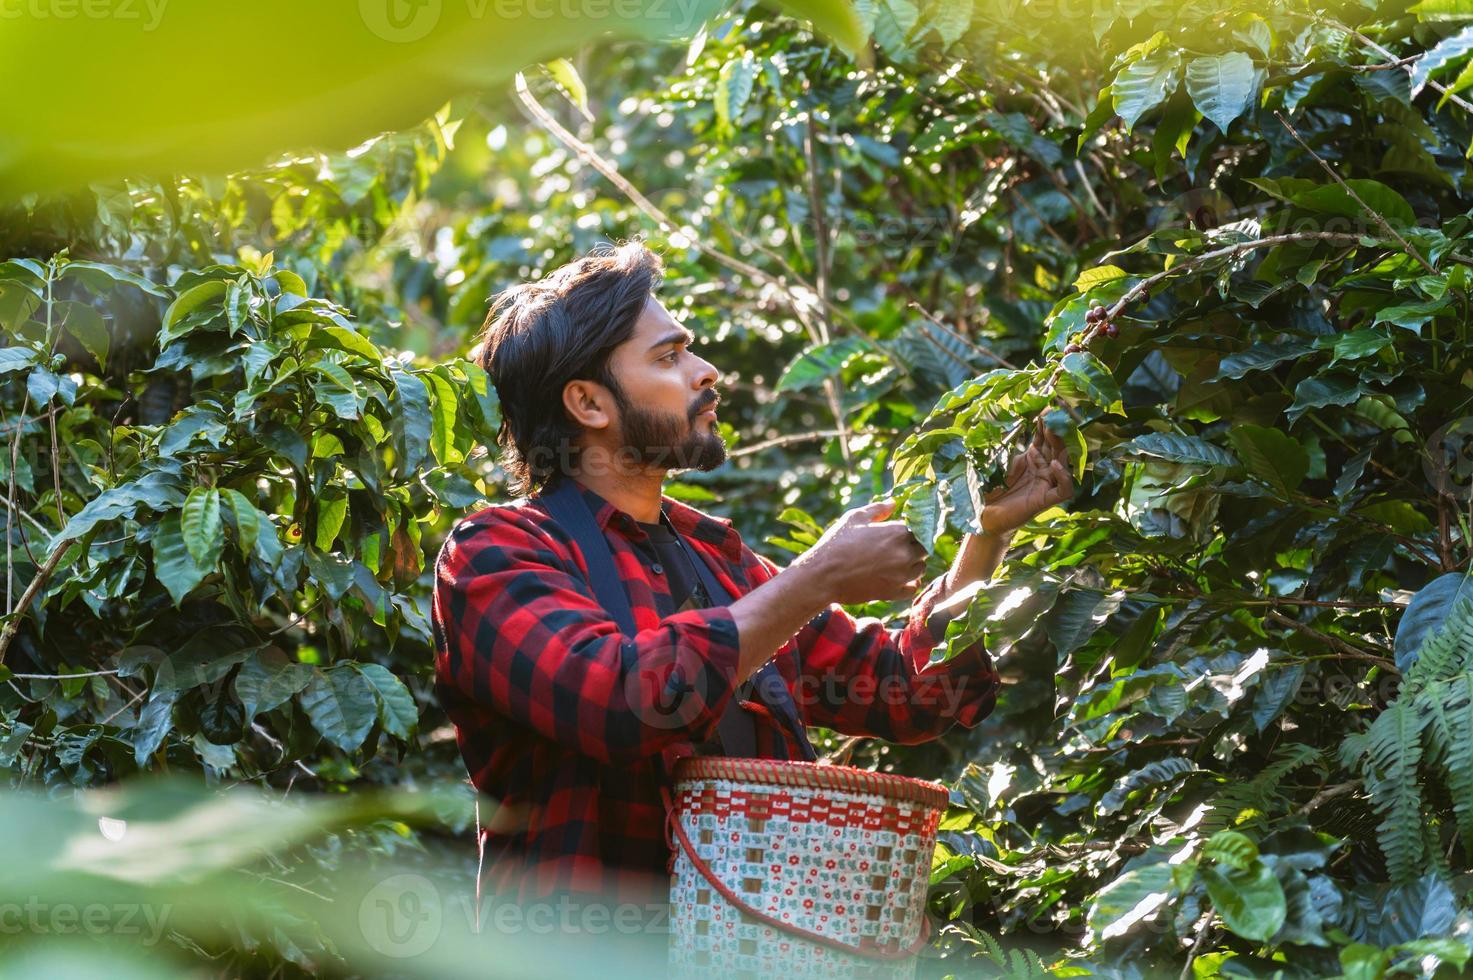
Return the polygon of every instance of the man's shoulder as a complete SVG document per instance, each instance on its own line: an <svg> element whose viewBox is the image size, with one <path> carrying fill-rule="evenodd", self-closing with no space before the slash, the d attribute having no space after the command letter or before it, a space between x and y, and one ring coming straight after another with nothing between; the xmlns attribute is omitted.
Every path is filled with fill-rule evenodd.
<svg viewBox="0 0 1473 980"><path fill-rule="evenodd" d="M514 500L494 503L464 515L455 522L447 535L441 552L442 560L448 560L452 555L477 553L487 549L533 547L541 551L562 549L559 536L548 531L551 519L544 509L528 498L518 498Z"/></svg>

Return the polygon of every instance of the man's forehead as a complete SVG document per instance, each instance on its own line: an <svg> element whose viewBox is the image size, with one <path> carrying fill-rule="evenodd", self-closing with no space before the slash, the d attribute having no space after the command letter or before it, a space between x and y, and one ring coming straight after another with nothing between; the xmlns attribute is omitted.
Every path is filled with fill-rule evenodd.
<svg viewBox="0 0 1473 980"><path fill-rule="evenodd" d="M667 334L683 331L689 334L688 330L676 320L669 313L659 301L652 296L648 300L644 309L636 322L632 340L646 345Z"/></svg>

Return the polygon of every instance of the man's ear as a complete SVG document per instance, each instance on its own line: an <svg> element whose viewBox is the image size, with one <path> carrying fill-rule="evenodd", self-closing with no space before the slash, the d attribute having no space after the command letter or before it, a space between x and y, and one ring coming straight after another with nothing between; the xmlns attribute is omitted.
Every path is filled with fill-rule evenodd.
<svg viewBox="0 0 1473 980"><path fill-rule="evenodd" d="M604 386L596 382L581 379L568 382L563 389L563 403L570 419L586 428L595 429L604 429L612 424L613 394Z"/></svg>

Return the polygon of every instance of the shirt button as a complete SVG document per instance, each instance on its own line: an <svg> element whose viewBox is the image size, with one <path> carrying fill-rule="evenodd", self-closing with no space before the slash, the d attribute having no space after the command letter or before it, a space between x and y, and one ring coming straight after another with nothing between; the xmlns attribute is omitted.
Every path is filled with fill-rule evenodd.
<svg viewBox="0 0 1473 980"><path fill-rule="evenodd" d="M652 566L652 571L656 574L663 574L663 566L659 563L654 563Z"/></svg>

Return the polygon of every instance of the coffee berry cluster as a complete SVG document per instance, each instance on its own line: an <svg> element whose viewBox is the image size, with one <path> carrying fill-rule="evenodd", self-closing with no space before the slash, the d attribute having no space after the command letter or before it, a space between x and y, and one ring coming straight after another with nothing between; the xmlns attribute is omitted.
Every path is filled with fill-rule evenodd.
<svg viewBox="0 0 1473 980"><path fill-rule="evenodd" d="M1102 304L1095 300L1087 312L1085 318L1088 325L1093 329L1098 324L1103 323L1103 327L1099 327L1099 332L1110 338L1118 337L1118 327L1110 319L1109 310ZM1083 346L1078 343L1071 343L1065 347L1065 353L1071 353L1083 350Z"/></svg>

